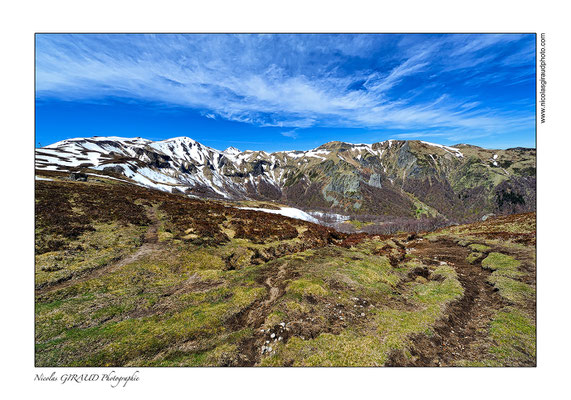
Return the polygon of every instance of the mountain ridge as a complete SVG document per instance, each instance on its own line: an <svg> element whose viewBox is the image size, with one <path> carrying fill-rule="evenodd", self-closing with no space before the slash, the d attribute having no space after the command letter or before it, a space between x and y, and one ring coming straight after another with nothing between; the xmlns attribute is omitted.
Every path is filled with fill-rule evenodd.
<svg viewBox="0 0 571 400"><path fill-rule="evenodd" d="M88 171L106 174L127 182L171 192L182 192L193 196L231 200L270 200L308 210L402 217L440 217L454 221L474 220L490 213L505 214L535 210L535 148L487 149L467 144L448 146L417 140L389 140L368 144L355 144L339 141L329 142L310 150L269 152L249 150L241 151L233 147L221 151L202 144L188 137L180 137L157 141L140 138L124 138L111 136L67 139L36 150L36 169L67 172Z"/></svg>

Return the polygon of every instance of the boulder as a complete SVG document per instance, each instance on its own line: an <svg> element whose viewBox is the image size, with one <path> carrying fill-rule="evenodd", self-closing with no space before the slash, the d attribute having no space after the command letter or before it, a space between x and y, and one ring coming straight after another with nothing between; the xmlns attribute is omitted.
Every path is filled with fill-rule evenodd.
<svg viewBox="0 0 571 400"><path fill-rule="evenodd" d="M121 175L124 171L123 167L121 166L115 165L117 166L112 166L104 167L103 170L104 171L113 173Z"/></svg>
<svg viewBox="0 0 571 400"><path fill-rule="evenodd" d="M70 179L77 181L82 181L84 182L88 180L88 176L86 174L78 172L74 172L70 173Z"/></svg>

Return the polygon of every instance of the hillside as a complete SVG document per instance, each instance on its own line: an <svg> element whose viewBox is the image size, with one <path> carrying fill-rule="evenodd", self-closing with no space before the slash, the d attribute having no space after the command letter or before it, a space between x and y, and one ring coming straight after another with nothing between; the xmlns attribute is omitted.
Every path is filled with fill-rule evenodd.
<svg viewBox="0 0 571 400"><path fill-rule="evenodd" d="M155 142L138 138L95 137L65 140L36 150L36 169L41 171L84 172L93 176L101 175L170 192L181 192L200 198L273 201L307 211L337 213L361 221L381 216L412 219L431 218L453 222L474 221L486 215L535 211L536 184L535 175L535 149L518 148L503 150L492 150L464 144L451 147L419 141L402 141L392 140L371 144L328 143L309 151L290 151L271 153L260 151L240 151L234 148L221 151L203 145L189 138L184 137Z"/></svg>
<svg viewBox="0 0 571 400"><path fill-rule="evenodd" d="M72 167L93 171L122 166L123 170L106 171L83 182L72 180L54 164L42 163L36 177L35 362L37 366L489 366L535 366L535 213L493 217L479 223L453 226L430 233L388 235L346 234L310 222L238 207L245 204L192 198L131 184L145 174L173 168L173 160L135 161L135 150L126 145L107 158L86 150L82 157L58 144L59 150L50 153L60 167L66 160L88 158L90 165ZM371 149L386 156L360 153L365 162L382 159L387 172L380 175L381 186L393 179L390 190L402 197L410 195L395 190L398 185L407 188L409 178L422 183L426 169L434 167L400 154L416 154L425 144L410 142L373 145ZM462 157L453 150L438 147L439 174L466 188L477 181L464 182L452 165L481 168L462 159L493 156L488 150L457 146ZM511 150L499 153L496 163L512 158L512 164L500 167L512 172L531 161L518 153L530 156L531 150ZM338 171L351 163L330 160L333 168L327 182L337 182ZM249 207L277 208L271 203L250 201ZM300 183L283 184L282 199ZM340 203L351 195L337 188L335 198ZM328 144L338 150L316 149L338 155L344 144ZM396 174L399 167L408 171L401 182ZM137 165L136 176L127 177L131 165ZM225 160L217 152L207 162ZM242 168L250 168L253 162L249 155ZM360 189L350 196L363 196L367 189ZM257 181L268 179L264 168ZM116 142L100 146L117 149ZM128 153L120 163L119 151ZM37 150L38 156L51 150ZM513 177L495 185L512 182Z"/></svg>

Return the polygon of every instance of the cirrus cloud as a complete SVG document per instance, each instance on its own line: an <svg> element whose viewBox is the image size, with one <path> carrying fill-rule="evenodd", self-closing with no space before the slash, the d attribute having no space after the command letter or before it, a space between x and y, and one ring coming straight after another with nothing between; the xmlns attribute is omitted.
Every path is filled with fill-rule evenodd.
<svg viewBox="0 0 571 400"><path fill-rule="evenodd" d="M133 99L198 110L207 118L237 121L254 125L287 128L280 135L296 139L299 129L314 127L337 127L376 129L391 128L416 130L428 128L458 134L488 135L531 128L534 124L534 94L529 91L535 77L533 35L231 35L221 34L159 35L37 34L36 39L36 92L39 99L104 101L111 98Z"/></svg>

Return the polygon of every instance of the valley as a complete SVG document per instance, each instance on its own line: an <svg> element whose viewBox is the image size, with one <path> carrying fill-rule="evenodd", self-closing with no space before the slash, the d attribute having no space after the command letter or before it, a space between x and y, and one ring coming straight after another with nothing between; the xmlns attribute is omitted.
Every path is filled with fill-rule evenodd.
<svg viewBox="0 0 571 400"><path fill-rule="evenodd" d="M341 142L329 142L309 151L286 151L271 153L260 151L240 151L234 148L221 151L203 145L185 136L156 142L139 138L94 137L70 139L36 149L36 170L85 173L93 178L101 177L174 193L183 193L191 197L238 202L259 201L302 210L321 222L347 233L362 231L381 234L391 234L403 230L430 230L454 223L473 222L487 216L535 211L536 194L535 149L515 148L503 150L493 150L465 144L447 146L415 140L391 140L370 144L353 144Z"/></svg>

